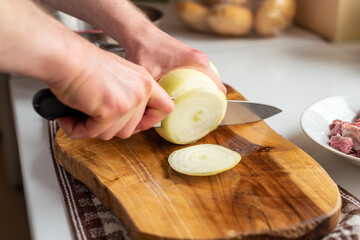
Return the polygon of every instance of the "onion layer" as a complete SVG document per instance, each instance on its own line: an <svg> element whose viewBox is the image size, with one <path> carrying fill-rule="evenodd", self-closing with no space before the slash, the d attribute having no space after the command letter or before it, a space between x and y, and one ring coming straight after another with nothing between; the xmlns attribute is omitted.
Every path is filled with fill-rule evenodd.
<svg viewBox="0 0 360 240"><path fill-rule="evenodd" d="M218 88L209 76L197 70L186 68L182 68L171 71L159 80L159 84L166 90L169 95L174 98L175 106L174 111L167 116L161 123L161 128L156 128L156 130L164 139L177 144L186 144L194 142L203 137L216 128L224 118L227 106L227 101L225 96Z"/></svg>
<svg viewBox="0 0 360 240"><path fill-rule="evenodd" d="M171 153L168 159L170 166L176 171L185 174L195 176L208 176L217 174L233 168L236 164L240 162L241 158L240 154L227 148L223 147L219 145L209 144L202 144L188 147L175 151Z"/></svg>

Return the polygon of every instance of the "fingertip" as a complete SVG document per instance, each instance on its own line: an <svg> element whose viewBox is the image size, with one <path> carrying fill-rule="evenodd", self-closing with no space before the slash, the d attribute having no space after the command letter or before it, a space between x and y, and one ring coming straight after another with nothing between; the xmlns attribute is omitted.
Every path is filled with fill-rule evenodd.
<svg viewBox="0 0 360 240"><path fill-rule="evenodd" d="M225 86L222 82L216 68L215 67L216 71L211 67L210 66L210 71L211 75L210 76L215 83L218 87L225 95L226 97L227 91L227 90Z"/></svg>
<svg viewBox="0 0 360 240"><path fill-rule="evenodd" d="M166 114L168 114L173 111L174 107L175 109L175 104L173 100L163 88L157 83L153 86L156 86L154 87L149 100L146 107L154 109L158 109L162 111Z"/></svg>
<svg viewBox="0 0 360 240"><path fill-rule="evenodd" d="M136 129L137 130L143 131L151 128L157 123L163 120L167 115L163 110L160 110L148 108L145 112L142 119L141 120L137 126Z"/></svg>
<svg viewBox="0 0 360 240"><path fill-rule="evenodd" d="M215 82L218 87L225 95L226 97L227 92L227 88L226 87L221 81L218 77L216 82L215 80Z"/></svg>
<svg viewBox="0 0 360 240"><path fill-rule="evenodd" d="M175 103L171 97L169 97L168 106L165 110L164 108L164 112L168 113L167 114L171 113L174 109L175 107Z"/></svg>

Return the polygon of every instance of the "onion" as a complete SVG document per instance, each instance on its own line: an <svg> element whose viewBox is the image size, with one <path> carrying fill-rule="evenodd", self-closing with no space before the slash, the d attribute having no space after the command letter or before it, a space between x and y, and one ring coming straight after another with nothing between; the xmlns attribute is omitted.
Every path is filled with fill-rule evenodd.
<svg viewBox="0 0 360 240"><path fill-rule="evenodd" d="M240 162L241 158L240 154L227 148L223 147L219 145L209 144L202 144L198 145L192 146L175 151L171 153L168 159L170 166L176 171L184 174L196 176L208 176L217 174L233 168L236 164Z"/></svg>
<svg viewBox="0 0 360 240"><path fill-rule="evenodd" d="M180 144L186 144L194 142L203 137L216 128L224 118L227 106L227 101L223 92L219 90L217 86L208 75L196 70L188 68L180 68L169 72L159 80L159 84L166 90L169 95L174 98L175 107L174 111L167 116L161 123L161 127L156 129L160 136L173 143Z"/></svg>

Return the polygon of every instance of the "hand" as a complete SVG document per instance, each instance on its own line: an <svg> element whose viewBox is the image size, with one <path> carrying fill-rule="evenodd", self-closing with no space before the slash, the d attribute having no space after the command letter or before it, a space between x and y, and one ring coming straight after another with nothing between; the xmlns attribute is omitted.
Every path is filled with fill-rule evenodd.
<svg viewBox="0 0 360 240"><path fill-rule="evenodd" d="M67 79L59 79L49 85L54 94L65 104L73 108L80 110L90 116L87 120L81 120L70 118L65 118L57 119L61 127L69 136L76 138L99 138L105 140L111 139L114 135L123 138L128 138L133 134L152 127L156 123L161 121L165 116L171 112L174 107L174 103L167 94L154 80L151 76L144 68L127 61L113 54L94 48L88 48L87 56L83 56L85 64L72 73L73 77L67 77Z"/></svg>
<svg viewBox="0 0 360 240"><path fill-rule="evenodd" d="M130 61L140 65L147 69L156 80L164 74L173 69L178 67L189 66L205 73L211 77L220 89L226 94L226 88L220 80L218 75L213 71L209 65L209 60L206 54L198 50L194 49L179 41L171 37L162 31L153 26L148 26L147 31L143 31L142 34L136 35L142 37L134 37L129 41L124 41L125 44L126 58Z"/></svg>
<svg viewBox="0 0 360 240"><path fill-rule="evenodd" d="M69 136L77 138L91 138L96 137L106 141L116 135L122 138L126 138L139 131L147 129L163 119L166 115L172 111L174 104L165 91L159 86L145 69L113 54L101 50L71 31L36 7L30 0L14 0L5 2L0 9L0 71L15 73L39 79L47 83L55 95L66 105L86 113L90 117L85 120L78 120L70 118L59 119L59 123Z"/></svg>

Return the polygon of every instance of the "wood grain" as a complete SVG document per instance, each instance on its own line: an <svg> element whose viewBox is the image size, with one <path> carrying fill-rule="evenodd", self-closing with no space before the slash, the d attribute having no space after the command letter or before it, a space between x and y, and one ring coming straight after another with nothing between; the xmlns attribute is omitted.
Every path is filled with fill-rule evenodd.
<svg viewBox="0 0 360 240"><path fill-rule="evenodd" d="M61 129L55 138L55 149L56 159L67 171L90 188L106 207L110 208L120 219L134 239L314 239L324 236L336 225L341 205L341 199L337 186L319 164L299 148L276 133L264 121L254 123L220 127L194 144L210 143L218 144L239 152L242 156L242 161L234 168L218 175L207 177L198 177L183 175L172 170L166 160L172 151L185 147L170 143L161 138L153 129L137 134L126 140L116 138L106 142L94 139L77 140L68 138ZM238 93L228 86L228 99L245 99Z"/></svg>

